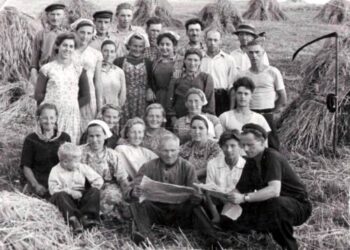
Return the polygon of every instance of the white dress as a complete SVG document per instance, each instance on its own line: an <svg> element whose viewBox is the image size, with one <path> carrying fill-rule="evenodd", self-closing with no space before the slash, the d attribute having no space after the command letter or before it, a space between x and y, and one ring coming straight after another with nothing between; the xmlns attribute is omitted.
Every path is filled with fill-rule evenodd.
<svg viewBox="0 0 350 250"><path fill-rule="evenodd" d="M45 96L43 103L50 103L55 104L59 112L57 124L58 124L58 130L65 132L70 135L72 142L78 143L80 136L80 115L78 98L79 88L79 79L83 69L81 66L73 63L67 66L57 63L56 60L46 64L39 71L48 79Z"/></svg>
<svg viewBox="0 0 350 250"><path fill-rule="evenodd" d="M87 125L91 120L95 119L97 112L97 108L94 79L95 71L98 62L102 62L102 53L99 51L89 46L80 54L77 50L76 58L81 64L86 71L89 84L90 99L89 103L80 108L81 118L81 131L85 131Z"/></svg>

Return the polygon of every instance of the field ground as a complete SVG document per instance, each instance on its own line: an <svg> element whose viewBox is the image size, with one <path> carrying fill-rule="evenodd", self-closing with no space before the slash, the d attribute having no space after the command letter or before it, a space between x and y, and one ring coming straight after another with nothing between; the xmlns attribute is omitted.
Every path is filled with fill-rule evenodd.
<svg viewBox="0 0 350 250"><path fill-rule="evenodd" d="M342 157L337 159L328 159L323 156L302 154L294 152L287 155L295 169L300 175L307 186L314 206L313 214L307 223L297 228L296 235L301 245L301 249L350 249L350 234L349 227L350 221L348 204L349 200L348 196L350 184L350 155L348 149L342 149ZM301 70L314 53L321 48L322 43L316 44L302 52L294 62L291 61L292 54L299 47L308 41L329 32L342 30L343 26L321 24L312 19L320 9L320 5L309 5L288 2L281 5L290 19L285 22L268 22L252 21L259 31L266 31L267 35L266 49L271 63L282 71L285 81L290 102L298 96L301 90ZM9 127L0 129L0 189L9 175L13 184L16 177L22 141L25 135L33 129L31 125L24 122L20 124L13 124ZM157 228L159 235L159 242L155 243L155 248L174 249L182 249L188 247L199 248L202 244L196 235L190 233L185 236L181 233ZM252 236L236 236L237 243L232 249L275 249L276 247L269 238L256 234ZM175 16L183 20L196 15L205 4L212 1L205 0L185 1L168 1L173 5ZM128 241L125 228L106 227L103 231L104 241L109 241L119 248L128 249ZM6 5L13 5L30 15L37 16L44 6L53 1L41 0L32 1L16 0L8 0ZM229 34L224 36L224 50L228 52L237 47L238 43L235 36ZM114 9L116 4L123 1L99 0L97 5ZM247 1L238 1L237 6L242 12L246 9ZM113 233L113 229L121 232L122 236L117 238ZM110 249L107 244L102 243L101 248ZM185 36L184 30L178 30L181 36Z"/></svg>

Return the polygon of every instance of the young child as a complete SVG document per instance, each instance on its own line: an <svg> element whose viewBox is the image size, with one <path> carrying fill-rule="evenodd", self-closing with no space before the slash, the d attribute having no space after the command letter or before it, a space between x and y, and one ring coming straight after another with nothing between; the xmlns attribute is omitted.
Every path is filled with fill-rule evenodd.
<svg viewBox="0 0 350 250"><path fill-rule="evenodd" d="M107 123L112 133L112 136L106 140L106 146L113 149L118 145L118 141L120 138L119 130L120 108L114 105L110 104L105 104L101 109L101 118L103 121ZM85 131L81 137L80 141L80 145L88 143L87 142L87 131Z"/></svg>
<svg viewBox="0 0 350 250"><path fill-rule="evenodd" d="M100 205L100 189L103 184L103 178L87 165L81 163L81 157L82 153L80 148L74 144L70 143L64 143L58 150L59 163L51 171L49 178L49 191L52 196L51 198L51 202L58 207L64 218L73 228L74 233L78 233L82 232L83 228L89 228L98 225ZM89 188L87 186L86 180L90 183Z"/></svg>

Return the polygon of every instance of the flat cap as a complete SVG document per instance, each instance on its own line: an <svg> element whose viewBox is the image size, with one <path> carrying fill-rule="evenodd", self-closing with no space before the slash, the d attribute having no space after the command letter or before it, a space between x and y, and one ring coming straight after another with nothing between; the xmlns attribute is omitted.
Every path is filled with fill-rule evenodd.
<svg viewBox="0 0 350 250"><path fill-rule="evenodd" d="M246 23L241 23L237 28L235 32L232 33L238 35L240 33L247 33L251 35L255 38L259 36L258 35L254 26L250 24Z"/></svg>
<svg viewBox="0 0 350 250"><path fill-rule="evenodd" d="M56 3L54 4L49 5L45 8L45 12L50 12L55 10L64 9L67 7L63 4Z"/></svg>
<svg viewBox="0 0 350 250"><path fill-rule="evenodd" d="M99 18L112 18L113 16L113 12L108 10L104 10L100 11L96 11L93 15L93 17L94 19Z"/></svg>
<svg viewBox="0 0 350 250"><path fill-rule="evenodd" d="M250 132L256 135L260 135L265 139L267 139L267 133L265 129L259 125L251 123L247 123L249 124L245 124L242 128L242 133L246 133Z"/></svg>

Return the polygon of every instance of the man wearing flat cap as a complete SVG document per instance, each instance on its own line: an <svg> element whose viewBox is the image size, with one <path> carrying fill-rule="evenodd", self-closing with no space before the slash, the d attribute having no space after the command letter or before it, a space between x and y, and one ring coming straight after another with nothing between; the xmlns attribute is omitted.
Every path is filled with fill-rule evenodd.
<svg viewBox="0 0 350 250"><path fill-rule="evenodd" d="M236 186L237 192L234 193L232 199L233 203L238 204L242 207L243 211L239 218L235 221L228 222L222 224L238 232L248 232L251 230L267 232L271 233L274 239L283 249L294 250L298 249L296 240L293 236L293 226L297 226L303 223L310 217L312 209L305 186L282 154L273 149L264 147L267 136L266 132L261 126L250 123L243 126L241 137L241 145L246 153L247 161L242 173L239 181Z"/></svg>
<svg viewBox="0 0 350 250"><path fill-rule="evenodd" d="M40 67L49 62L52 58L51 53L52 55L53 48L56 38L59 34L63 33L68 30L64 25L65 20L66 16L65 11L65 5L56 3L50 5L45 8L47 23L44 29L38 32L35 37L34 42L33 52L30 69L30 80L33 85L37 84L36 83L37 77Z"/></svg>
<svg viewBox="0 0 350 250"><path fill-rule="evenodd" d="M121 46L116 36L110 32L113 15L113 12L108 10L104 10L100 11L96 11L93 15L93 19L96 29L96 34L92 39L89 45L99 51L101 51L101 47L102 43L106 40L112 40L116 45L116 51L118 51L118 47L120 47ZM123 55L118 53L116 57L120 57Z"/></svg>
<svg viewBox="0 0 350 250"><path fill-rule="evenodd" d="M233 34L237 35L240 43L240 48L233 50L230 55L234 58L237 67L239 71L244 71L249 69L251 65L249 58L247 54L246 49L247 43L258 37L258 36L263 34L264 33L259 34L257 33L255 28L254 26L247 23L243 23L239 25L237 29ZM263 62L265 65L269 65L269 61L266 53L265 53L263 58Z"/></svg>

